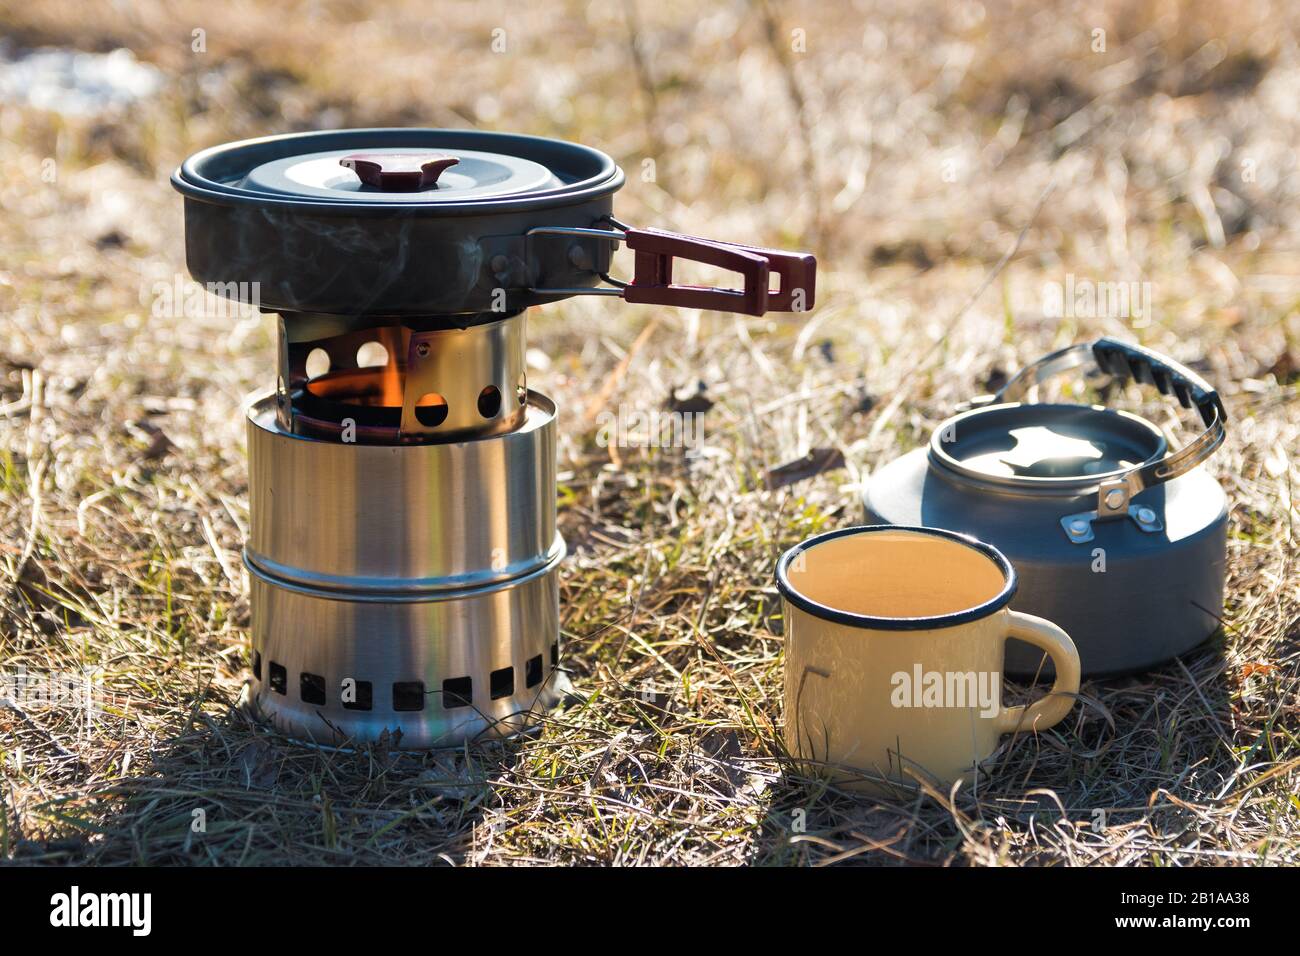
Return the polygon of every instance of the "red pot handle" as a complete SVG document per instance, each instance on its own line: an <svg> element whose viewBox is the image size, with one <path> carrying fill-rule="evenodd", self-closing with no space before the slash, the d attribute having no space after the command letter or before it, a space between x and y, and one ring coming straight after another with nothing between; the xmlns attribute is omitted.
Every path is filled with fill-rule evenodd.
<svg viewBox="0 0 1300 956"><path fill-rule="evenodd" d="M652 229L627 228L622 239L635 254L634 278L623 289L622 296L627 302L733 312L757 316L769 311L807 312L814 306L816 262L814 255L749 246ZM742 289L721 289L678 284L673 281L673 263L676 258L694 261L737 272L743 277ZM769 285L772 272L781 277L778 290L770 292Z"/></svg>

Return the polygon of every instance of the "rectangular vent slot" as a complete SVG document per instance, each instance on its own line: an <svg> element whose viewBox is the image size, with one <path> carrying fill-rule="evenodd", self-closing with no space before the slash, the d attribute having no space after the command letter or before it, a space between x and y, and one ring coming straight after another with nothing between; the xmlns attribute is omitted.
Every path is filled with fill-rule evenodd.
<svg viewBox="0 0 1300 956"><path fill-rule="evenodd" d="M469 676L444 680L443 685L443 708L452 709L471 706L472 700L472 680Z"/></svg>
<svg viewBox="0 0 1300 956"><path fill-rule="evenodd" d="M512 696L514 692L514 674L513 665L491 672L490 679L490 696L494 700Z"/></svg>
<svg viewBox="0 0 1300 956"><path fill-rule="evenodd" d="M422 682L415 681L413 682L393 682L392 689L393 710L403 712L423 711L425 701L424 686Z"/></svg>
<svg viewBox="0 0 1300 956"><path fill-rule="evenodd" d="M541 683L543 675L543 657L539 654L529 659L526 664L526 686L530 688L534 687Z"/></svg>
<svg viewBox="0 0 1300 956"><path fill-rule="evenodd" d="M344 686L341 691L341 700L343 708L348 710L371 711L373 704L373 690L371 681L354 681L352 686Z"/></svg>
<svg viewBox="0 0 1300 956"><path fill-rule="evenodd" d="M304 703L315 705L324 705L326 702L325 677L305 672L301 672L300 677L300 696Z"/></svg>

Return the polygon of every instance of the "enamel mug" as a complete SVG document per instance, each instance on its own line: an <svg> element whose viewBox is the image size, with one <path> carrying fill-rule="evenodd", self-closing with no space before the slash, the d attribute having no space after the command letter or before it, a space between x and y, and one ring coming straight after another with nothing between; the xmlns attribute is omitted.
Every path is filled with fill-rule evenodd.
<svg viewBox="0 0 1300 956"><path fill-rule="evenodd" d="M921 527L868 526L838 530L812 537L786 552L777 563L776 580L782 599L785 630L785 741L792 757L824 766L839 783L854 788L880 791L915 786L918 777L941 785L974 776L1005 734L1045 730L1069 714L1079 687L1080 659L1070 636L1047 620L1007 609L1016 589L1016 573L1007 559L992 546L955 532ZM1012 637L1044 650L1055 664L1056 681L1049 694L1024 708L1001 705L1005 644Z"/></svg>

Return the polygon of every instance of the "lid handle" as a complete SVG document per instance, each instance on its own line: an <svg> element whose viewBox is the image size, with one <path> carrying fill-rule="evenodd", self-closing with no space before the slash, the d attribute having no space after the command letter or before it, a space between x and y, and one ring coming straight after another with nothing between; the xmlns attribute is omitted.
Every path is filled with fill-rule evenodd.
<svg viewBox="0 0 1300 956"><path fill-rule="evenodd" d="M355 153L340 159L338 164L352 170L363 183L387 192L412 192L436 186L439 177L444 170L460 162L457 158L445 154L381 153Z"/></svg>

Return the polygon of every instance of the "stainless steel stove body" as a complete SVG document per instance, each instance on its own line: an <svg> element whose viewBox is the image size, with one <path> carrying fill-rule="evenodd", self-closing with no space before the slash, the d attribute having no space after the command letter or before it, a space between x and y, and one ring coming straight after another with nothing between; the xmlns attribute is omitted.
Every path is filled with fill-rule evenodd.
<svg viewBox="0 0 1300 956"><path fill-rule="evenodd" d="M566 548L555 527L555 405L544 396L527 390L523 369L525 316L521 314L460 329L420 333L403 326L387 326L299 342L282 320L282 388L250 407L248 426L251 525L244 557L252 579L252 663L255 703L284 733L332 745L401 731L401 747L423 748L452 744L481 735L513 734L533 724L561 693L558 570ZM305 368L327 355L330 367L311 378ZM382 366L357 366L357 355L384 358Z"/></svg>

